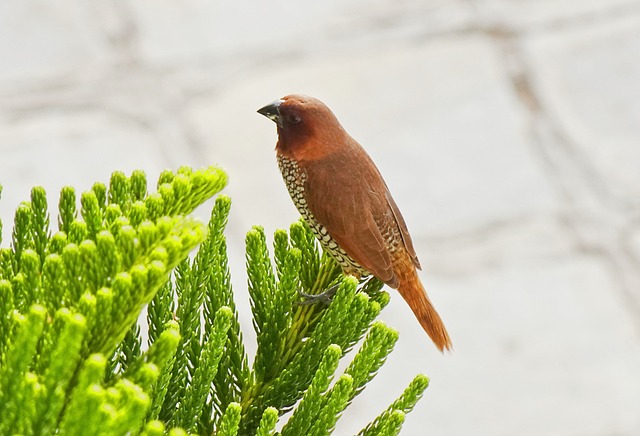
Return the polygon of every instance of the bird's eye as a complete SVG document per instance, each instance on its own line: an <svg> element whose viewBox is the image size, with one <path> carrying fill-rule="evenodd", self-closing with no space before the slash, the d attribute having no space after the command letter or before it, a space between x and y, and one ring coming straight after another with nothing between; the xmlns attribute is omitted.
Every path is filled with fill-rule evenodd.
<svg viewBox="0 0 640 436"><path fill-rule="evenodd" d="M301 120L299 116L293 114L289 116L288 119L291 124L296 124L300 122Z"/></svg>

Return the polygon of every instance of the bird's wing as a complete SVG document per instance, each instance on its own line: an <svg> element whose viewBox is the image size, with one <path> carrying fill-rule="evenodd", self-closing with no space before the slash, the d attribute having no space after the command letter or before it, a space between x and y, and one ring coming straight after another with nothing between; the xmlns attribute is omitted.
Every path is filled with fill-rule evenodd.
<svg viewBox="0 0 640 436"><path fill-rule="evenodd" d="M387 189L377 170L366 153L362 150L364 156L351 153L347 153L329 157L306 166L305 196L307 204L315 219L328 230L329 234L340 247L355 261L375 276L392 287L398 287L398 279L394 273L392 261L382 229L391 229L396 223L395 213L387 198Z"/></svg>
<svg viewBox="0 0 640 436"><path fill-rule="evenodd" d="M421 266L415 250L406 224L397 206L388 189L385 184L386 192L386 197L389 205L393 213L393 217L400 231L401 236L405 247L410 256L413 263L416 268L421 269Z"/></svg>

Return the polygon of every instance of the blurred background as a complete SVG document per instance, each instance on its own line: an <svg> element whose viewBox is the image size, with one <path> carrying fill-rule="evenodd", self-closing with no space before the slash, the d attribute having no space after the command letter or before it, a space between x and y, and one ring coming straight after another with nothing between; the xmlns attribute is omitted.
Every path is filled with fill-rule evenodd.
<svg viewBox="0 0 640 436"><path fill-rule="evenodd" d="M406 219L424 268L421 277L452 335L456 352L444 356L437 352L397 293L381 317L401 333L396 349L371 385L357 398L338 425L336 435L354 434L386 407L419 371L428 374L432 381L422 401L406 419L403 435L640 435L640 2L636 0L330 0L305 4L288 1L136 1L26 0L0 2L0 182L4 187L0 206L5 246L8 242L13 212L34 185L44 185L54 206L63 184L86 190L96 181L107 182L111 171L144 169L153 183L162 169L218 163L228 170L233 208L227 233L231 250L231 267L245 334L253 345L243 258L244 233L254 224L263 225L269 234L299 217L283 185L274 157L275 125L254 112L266 103L292 92L314 95L329 104L350 134L361 142L376 161ZM210 212L205 206L197 212L205 220Z"/></svg>

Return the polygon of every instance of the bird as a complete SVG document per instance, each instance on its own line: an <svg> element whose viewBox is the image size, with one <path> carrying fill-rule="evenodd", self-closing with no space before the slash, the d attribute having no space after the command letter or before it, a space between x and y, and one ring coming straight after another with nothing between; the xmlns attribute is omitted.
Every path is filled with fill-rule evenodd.
<svg viewBox="0 0 640 436"><path fill-rule="evenodd" d="M400 293L413 312L423 329L441 352L452 350L452 342L441 318L428 297L417 272L421 267L406 224L380 172L364 148L346 132L332 111L319 99L305 95L291 94L274 101L256 111L277 124L276 152L278 165L289 193L298 210L324 248L340 265L344 274L359 278L372 275Z"/></svg>

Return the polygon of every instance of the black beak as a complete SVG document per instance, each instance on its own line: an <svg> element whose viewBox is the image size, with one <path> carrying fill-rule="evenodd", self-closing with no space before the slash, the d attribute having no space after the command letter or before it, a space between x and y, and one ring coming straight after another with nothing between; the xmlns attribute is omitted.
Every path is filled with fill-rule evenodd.
<svg viewBox="0 0 640 436"><path fill-rule="evenodd" d="M279 127L282 127L282 120L279 108L283 101L284 100L277 100L259 109L257 112L266 117L277 123Z"/></svg>

